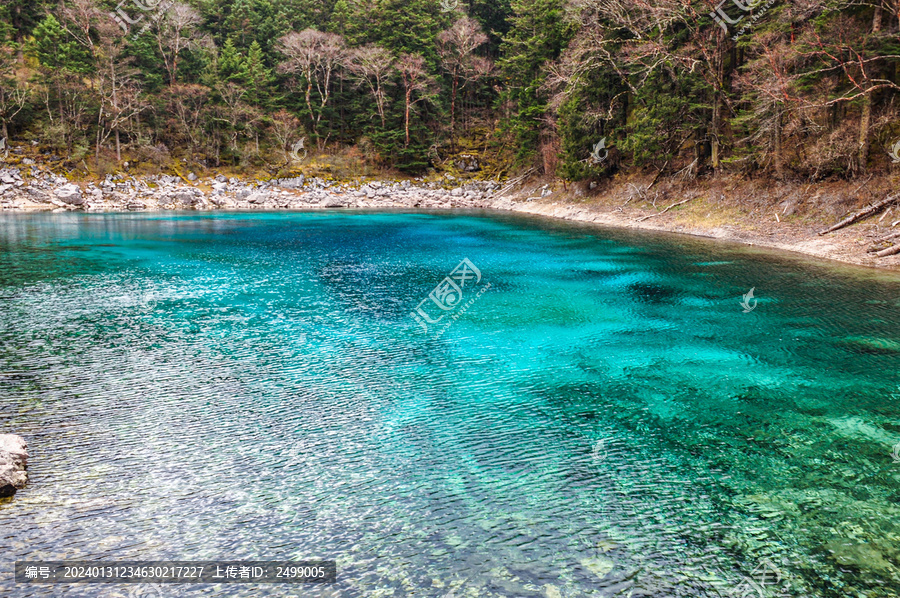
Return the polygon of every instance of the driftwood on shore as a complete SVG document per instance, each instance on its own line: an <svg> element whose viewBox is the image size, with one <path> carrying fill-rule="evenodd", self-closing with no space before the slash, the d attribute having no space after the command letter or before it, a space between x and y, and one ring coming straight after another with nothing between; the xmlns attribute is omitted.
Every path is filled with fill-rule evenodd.
<svg viewBox="0 0 900 598"><path fill-rule="evenodd" d="M876 240L875 242L878 243L886 242L886 241L898 238L900 238L900 232L896 232L898 233L893 233Z"/></svg>
<svg viewBox="0 0 900 598"><path fill-rule="evenodd" d="M896 243L895 239L900 239L900 232L890 234L880 238L873 241L873 246L868 249L866 253L874 253L879 252L884 250L885 248L878 245L888 242Z"/></svg>
<svg viewBox="0 0 900 598"><path fill-rule="evenodd" d="M514 179L507 181L507 185L496 194L498 195L502 195L517 185L522 182L529 176L536 172L536 168L529 168L525 173L518 177Z"/></svg>
<svg viewBox="0 0 900 598"><path fill-rule="evenodd" d="M694 197L689 198L672 204L663 210L657 213L653 214L637 219L638 222L642 222L650 218L661 215L667 212L671 209L686 203L694 199Z"/></svg>
<svg viewBox="0 0 900 598"><path fill-rule="evenodd" d="M894 194L882 201L862 210L827 229L818 233L821 236L835 231L850 225L856 222L881 211L899 199L900 199L900 194Z"/></svg>
<svg viewBox="0 0 900 598"><path fill-rule="evenodd" d="M900 243L893 246L875 253L876 257L886 257L898 254L900 254Z"/></svg>

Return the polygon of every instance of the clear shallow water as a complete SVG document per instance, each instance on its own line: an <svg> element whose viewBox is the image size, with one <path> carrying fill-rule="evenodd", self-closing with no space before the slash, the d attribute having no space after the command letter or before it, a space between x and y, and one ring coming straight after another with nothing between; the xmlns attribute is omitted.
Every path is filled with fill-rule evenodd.
<svg viewBox="0 0 900 598"><path fill-rule="evenodd" d="M318 213L201 215L0 215L0 430L24 434L30 443L30 486L0 505L0 596L128 596L132 586L23 587L12 583L12 560L337 559L340 582L333 586L163 586L161 596L677 597L735 596L762 561L778 569L779 583L765 590L790 596L897 596L900 585L900 466L890 454L900 439L900 278L673 236L635 235L525 219L471 215ZM471 259L491 286L440 336L425 333L409 314L463 258ZM755 286L756 309L743 314L741 296Z"/></svg>

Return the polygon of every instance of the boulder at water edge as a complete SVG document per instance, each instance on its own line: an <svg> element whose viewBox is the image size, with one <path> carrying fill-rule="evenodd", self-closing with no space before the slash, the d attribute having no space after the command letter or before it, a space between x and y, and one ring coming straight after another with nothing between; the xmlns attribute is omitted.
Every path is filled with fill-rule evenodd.
<svg viewBox="0 0 900 598"><path fill-rule="evenodd" d="M84 201L81 190L77 185L71 184L66 184L55 190L55 194L58 199L63 202L72 205L82 205Z"/></svg>
<svg viewBox="0 0 900 598"><path fill-rule="evenodd" d="M0 434L0 497L12 496L19 489L23 488L27 481L27 443L22 437L10 434Z"/></svg>

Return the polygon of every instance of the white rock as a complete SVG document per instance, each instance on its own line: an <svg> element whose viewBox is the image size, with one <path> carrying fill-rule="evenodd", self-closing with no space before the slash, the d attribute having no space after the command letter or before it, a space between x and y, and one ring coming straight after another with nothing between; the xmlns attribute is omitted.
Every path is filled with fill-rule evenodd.
<svg viewBox="0 0 900 598"><path fill-rule="evenodd" d="M0 434L0 497L13 495L19 489L23 488L27 482L27 444L24 439L19 436L10 434Z"/></svg>
<svg viewBox="0 0 900 598"><path fill-rule="evenodd" d="M59 200L71 205L82 205L84 202L80 188L74 184L66 184L55 190L55 195Z"/></svg>

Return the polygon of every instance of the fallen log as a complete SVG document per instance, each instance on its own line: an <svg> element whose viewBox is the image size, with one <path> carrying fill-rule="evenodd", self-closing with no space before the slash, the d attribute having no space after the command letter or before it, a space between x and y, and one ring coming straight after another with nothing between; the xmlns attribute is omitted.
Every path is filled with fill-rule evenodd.
<svg viewBox="0 0 900 598"><path fill-rule="evenodd" d="M501 196L510 189L520 182L524 181L529 175L536 171L536 169L532 167L520 176L510 181L507 181L508 185L496 194L497 196Z"/></svg>
<svg viewBox="0 0 900 598"><path fill-rule="evenodd" d="M821 236L835 231L850 225L860 220L879 212L900 198L900 194L895 194L870 207L866 208L855 214L843 220L831 227L817 234Z"/></svg>
<svg viewBox="0 0 900 598"><path fill-rule="evenodd" d="M900 237L900 232L896 232L898 233L893 233L883 237L874 241L874 243L881 243Z"/></svg>
<svg viewBox="0 0 900 598"><path fill-rule="evenodd" d="M666 208L660 212L653 214L637 219L638 222L641 222L647 219L664 214L673 208L688 202L694 199L696 197L692 197L679 202L674 203Z"/></svg>
<svg viewBox="0 0 900 598"><path fill-rule="evenodd" d="M867 249L867 253L873 253L886 249L878 246L894 239L900 238L900 232L897 233L894 233L875 240L873 242L873 246Z"/></svg>
<svg viewBox="0 0 900 598"><path fill-rule="evenodd" d="M900 254L900 244L896 244L896 245L878 252L874 254L878 257L884 257L891 256L896 254Z"/></svg>

